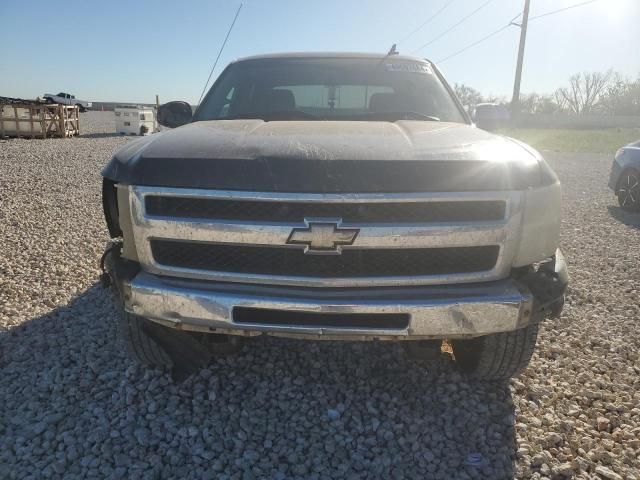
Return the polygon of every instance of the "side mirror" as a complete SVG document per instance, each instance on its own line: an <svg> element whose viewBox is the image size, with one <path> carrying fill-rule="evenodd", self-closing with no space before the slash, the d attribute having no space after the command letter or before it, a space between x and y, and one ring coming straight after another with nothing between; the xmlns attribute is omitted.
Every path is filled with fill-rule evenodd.
<svg viewBox="0 0 640 480"><path fill-rule="evenodd" d="M505 107L501 105L484 105L476 107L472 119L478 128L489 131L497 130L508 126L510 122L511 118L509 110Z"/></svg>
<svg viewBox="0 0 640 480"><path fill-rule="evenodd" d="M161 105L158 109L158 123L163 126L170 128L175 128L189 123L192 121L193 115L192 108L187 102L179 101L174 101Z"/></svg>

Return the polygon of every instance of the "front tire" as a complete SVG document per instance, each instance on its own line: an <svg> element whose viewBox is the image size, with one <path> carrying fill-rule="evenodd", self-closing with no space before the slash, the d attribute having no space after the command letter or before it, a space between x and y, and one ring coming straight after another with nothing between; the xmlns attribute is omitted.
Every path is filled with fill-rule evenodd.
<svg viewBox="0 0 640 480"><path fill-rule="evenodd" d="M518 330L488 335L468 340L452 340L452 348L457 366L470 380L491 381L504 381L521 373L528 365L536 344L539 324L535 323Z"/></svg>
<svg viewBox="0 0 640 480"><path fill-rule="evenodd" d="M143 317L124 312L119 315L119 335L126 348L131 358L141 364L147 366L161 368L170 368L172 365L172 361L166 352L151 338L145 333L144 328L145 322L151 322Z"/></svg>
<svg viewBox="0 0 640 480"><path fill-rule="evenodd" d="M625 210L630 211L640 211L640 174L637 170L629 169L623 172L618 182L616 193L620 207Z"/></svg>

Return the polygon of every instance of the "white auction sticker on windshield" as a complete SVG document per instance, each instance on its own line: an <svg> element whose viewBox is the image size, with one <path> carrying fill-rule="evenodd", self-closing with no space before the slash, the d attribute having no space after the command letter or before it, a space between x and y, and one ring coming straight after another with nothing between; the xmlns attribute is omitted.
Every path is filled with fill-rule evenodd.
<svg viewBox="0 0 640 480"><path fill-rule="evenodd" d="M392 72L405 72L412 73L427 74L432 75L433 71L430 65L425 63L394 62L390 62L385 64L385 70Z"/></svg>

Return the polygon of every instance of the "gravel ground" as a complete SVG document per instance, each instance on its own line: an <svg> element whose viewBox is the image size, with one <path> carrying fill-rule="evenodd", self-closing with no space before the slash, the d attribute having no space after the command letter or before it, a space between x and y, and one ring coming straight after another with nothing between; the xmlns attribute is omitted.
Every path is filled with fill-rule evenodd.
<svg viewBox="0 0 640 480"><path fill-rule="evenodd" d="M0 298L0 400L3 406L0 427L0 478L264 478L640 478L640 336L638 332L640 271L636 262L640 244L640 215L622 214L605 186L610 160L607 156L549 154L550 161L565 183L563 247L571 268L572 284L563 318L544 324L532 363L526 374L504 386L462 383L445 356L433 365L421 366L406 359L398 345L290 341L279 339L255 339L239 355L219 360L178 386L165 374L132 366L115 342L114 311L109 295L99 284L97 263L108 235L101 215L99 171L114 150L129 140L104 133L112 129L112 114L97 112L80 116L85 135L71 140L0 140Z"/></svg>

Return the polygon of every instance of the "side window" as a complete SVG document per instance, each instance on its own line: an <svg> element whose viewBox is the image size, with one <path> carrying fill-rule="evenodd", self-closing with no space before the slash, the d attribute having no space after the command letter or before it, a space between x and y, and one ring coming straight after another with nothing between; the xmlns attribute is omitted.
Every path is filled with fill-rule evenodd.
<svg viewBox="0 0 640 480"><path fill-rule="evenodd" d="M225 98L224 104L222 106L218 115L220 117L224 117L229 115L229 112L231 104L234 98L235 93L236 89L233 86L227 94Z"/></svg>
<svg viewBox="0 0 640 480"><path fill-rule="evenodd" d="M139 115L139 119L141 120L145 120L145 115L146 114L142 113Z"/></svg>

